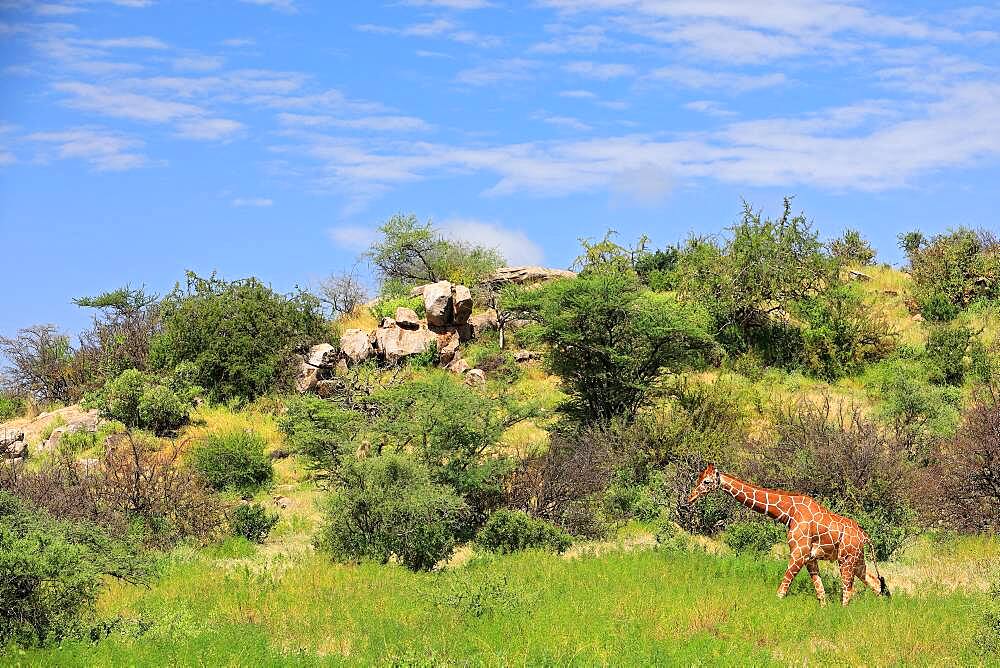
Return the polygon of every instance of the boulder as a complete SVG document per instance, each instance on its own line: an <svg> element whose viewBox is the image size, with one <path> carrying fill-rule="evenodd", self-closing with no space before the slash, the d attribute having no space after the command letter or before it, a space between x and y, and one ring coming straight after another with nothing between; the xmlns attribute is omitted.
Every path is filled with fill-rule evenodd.
<svg viewBox="0 0 1000 668"><path fill-rule="evenodd" d="M855 281L866 282L872 280L871 276L865 273L859 271L853 270L849 270L848 274L851 279Z"/></svg>
<svg viewBox="0 0 1000 668"><path fill-rule="evenodd" d="M448 332L443 334L439 334L437 343L439 358L439 364L446 367L457 357L459 349L460 338L457 332Z"/></svg>
<svg viewBox="0 0 1000 668"><path fill-rule="evenodd" d="M486 384L486 374L482 369L474 368L469 370L465 374L465 384L472 386L481 386Z"/></svg>
<svg viewBox="0 0 1000 668"><path fill-rule="evenodd" d="M5 453L0 453L5 455L7 457L15 459L23 459L27 457L28 445L26 441L20 440L7 445Z"/></svg>
<svg viewBox="0 0 1000 668"><path fill-rule="evenodd" d="M412 309L400 306L395 310L395 320L397 325L405 329L415 330L420 328L421 322L416 312Z"/></svg>
<svg viewBox="0 0 1000 668"><path fill-rule="evenodd" d="M340 343L342 353L350 363L357 364L365 361L370 358L373 352L371 335L363 329L347 329L342 333Z"/></svg>
<svg viewBox="0 0 1000 668"><path fill-rule="evenodd" d="M461 285L454 285L452 288L452 323L456 325L461 325L466 324L472 314L473 306L473 301L471 291L467 286Z"/></svg>
<svg viewBox="0 0 1000 668"><path fill-rule="evenodd" d="M472 329L472 338L478 338L484 332L498 329L499 326L496 313L494 310L491 309L485 312L473 315L469 318L468 323Z"/></svg>
<svg viewBox="0 0 1000 668"><path fill-rule="evenodd" d="M412 297L421 297L427 284L417 286L411 289L409 295Z"/></svg>
<svg viewBox="0 0 1000 668"><path fill-rule="evenodd" d="M5 430L5 431L0 432L0 451L14 444L25 440L25 435L23 431L9 431Z"/></svg>
<svg viewBox="0 0 1000 668"><path fill-rule="evenodd" d="M532 351L524 350L517 350L513 355L515 361L519 363L524 363L536 359L540 359L540 354L536 352Z"/></svg>
<svg viewBox="0 0 1000 668"><path fill-rule="evenodd" d="M425 328L414 330L405 329L395 325L388 327L381 327L375 332L376 344L379 352L388 363L395 363L406 357L424 352L431 344L437 342L437 334Z"/></svg>
<svg viewBox="0 0 1000 668"><path fill-rule="evenodd" d="M305 361L311 366L319 368L334 368L338 357L338 351L331 344L325 343L321 343L311 347Z"/></svg>
<svg viewBox="0 0 1000 668"><path fill-rule="evenodd" d="M451 323L452 316L452 284L446 280L425 286L423 293L425 315L428 326L444 327Z"/></svg>
<svg viewBox="0 0 1000 668"><path fill-rule="evenodd" d="M470 365L464 358L455 358L446 367L448 371L460 375L465 373L470 369Z"/></svg>
<svg viewBox="0 0 1000 668"><path fill-rule="evenodd" d="M491 283L498 284L510 283L520 285L530 285L560 278L575 278L577 273L567 270L553 269L537 266L515 266L513 267L503 267L499 269L487 280Z"/></svg>
<svg viewBox="0 0 1000 668"><path fill-rule="evenodd" d="M316 386L316 394L322 398L328 398L337 394L342 388L341 382L334 380L320 380Z"/></svg>
<svg viewBox="0 0 1000 668"><path fill-rule="evenodd" d="M300 394L310 392L315 388L318 381L319 369L315 366L308 364L304 359L300 361L299 369L296 376L295 383L295 388Z"/></svg>

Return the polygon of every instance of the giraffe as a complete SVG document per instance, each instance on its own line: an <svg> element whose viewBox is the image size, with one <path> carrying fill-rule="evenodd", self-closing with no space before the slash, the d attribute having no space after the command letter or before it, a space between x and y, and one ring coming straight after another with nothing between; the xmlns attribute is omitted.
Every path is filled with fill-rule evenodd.
<svg viewBox="0 0 1000 668"><path fill-rule="evenodd" d="M858 577L880 595L889 596L890 593L882 576L870 572L866 567L864 549L869 543L868 537L854 520L833 513L808 496L778 490L761 488L719 471L710 463L699 477L688 498L688 503L693 503L699 498L715 489L719 489L731 495L735 500L753 511L769 516L788 527L788 544L791 552L789 565L777 593L779 598L785 597L792 582L802 567L806 567L821 605L825 605L826 597L818 566L818 560L838 561L842 580L842 605L847 606L853 595L854 578Z"/></svg>

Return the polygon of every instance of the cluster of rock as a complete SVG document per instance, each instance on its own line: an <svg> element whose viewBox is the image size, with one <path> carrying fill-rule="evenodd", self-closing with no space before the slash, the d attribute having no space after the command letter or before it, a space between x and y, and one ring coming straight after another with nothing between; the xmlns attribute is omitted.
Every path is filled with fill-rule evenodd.
<svg viewBox="0 0 1000 668"><path fill-rule="evenodd" d="M28 445L25 439L25 433L22 431L6 431L0 432L0 459L6 463L10 462L15 464L20 463L27 458L28 452Z"/></svg>
<svg viewBox="0 0 1000 668"><path fill-rule="evenodd" d="M422 298L425 315L421 319L412 308L398 307L392 317L385 317L375 330L348 329L341 334L339 350L330 344L316 345L301 360L296 388L301 392L316 392L322 396L333 392L337 384L334 378L352 366L375 358L386 364L396 364L408 357L424 353L435 345L438 365L464 377L471 385L485 383L485 371L473 368L461 355L461 345L498 326L496 313L492 311L473 315L473 294L468 286L440 281L416 287L411 292L411 296ZM575 272L534 266L502 267L484 282L494 285L509 284L532 285L555 279L575 276ZM533 359L533 354L522 351L515 355L519 362Z"/></svg>

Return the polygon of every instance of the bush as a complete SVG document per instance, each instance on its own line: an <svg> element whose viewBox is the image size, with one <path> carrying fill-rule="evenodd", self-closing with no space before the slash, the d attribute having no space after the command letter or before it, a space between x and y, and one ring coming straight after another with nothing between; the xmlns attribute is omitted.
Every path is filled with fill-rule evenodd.
<svg viewBox="0 0 1000 668"><path fill-rule="evenodd" d="M604 270L597 265L576 278L553 281L537 289L520 293L515 304L508 305L523 316L538 323L541 341L550 347L546 360L552 372L560 377L572 399L568 407L580 419L606 421L620 415L631 417L648 398L656 381L664 371L674 371L699 362L714 348L706 313L691 303L682 303L672 296L648 291L642 286L634 272Z"/></svg>
<svg viewBox="0 0 1000 668"><path fill-rule="evenodd" d="M979 629L974 637L974 643L976 651L988 662L994 660L1000 653L1000 578L994 576L980 609L981 620Z"/></svg>
<svg viewBox="0 0 1000 668"><path fill-rule="evenodd" d="M12 394L0 392L0 422L13 419L22 415L25 409L25 403L22 398Z"/></svg>
<svg viewBox="0 0 1000 668"><path fill-rule="evenodd" d="M446 371L434 371L404 383L377 391L368 400L370 411L375 417L371 429L379 440L379 451L392 447L399 452L410 452L428 467L435 480L453 487L466 501L472 511L468 518L472 522L465 538L471 538L475 529L502 500L504 481L513 466L508 457L492 452L505 430L536 413L536 406L517 401L504 394L495 394L470 388Z"/></svg>
<svg viewBox="0 0 1000 668"><path fill-rule="evenodd" d="M149 375L134 369L128 369L115 378L108 381L100 390L87 394L83 402L85 407L98 409L102 417L120 422L128 427L146 429L162 435L175 431L189 420L189 415L197 391L176 378L164 379ZM179 394L174 387L181 388Z"/></svg>
<svg viewBox="0 0 1000 668"><path fill-rule="evenodd" d="M330 551L335 559L343 561L371 560L384 564L394 557L411 570L430 570L438 562L448 558L454 550L459 529L466 521L468 508L459 496L447 486L434 483L426 466L402 455L385 455L359 461L351 460L343 467L341 486L330 495L326 511L326 524L318 538L319 546Z"/></svg>
<svg viewBox="0 0 1000 668"><path fill-rule="evenodd" d="M926 318L931 320L948 321L960 310L977 301L992 301L1000 299L1000 244L991 233L960 228L944 234L936 235L928 241L923 239L915 240L907 250L914 284L913 293Z"/></svg>
<svg viewBox="0 0 1000 668"><path fill-rule="evenodd" d="M230 514L230 525L233 535L243 537L252 542L259 543L265 542L271 530L279 520L279 514L268 512L259 502L237 506Z"/></svg>
<svg viewBox="0 0 1000 668"><path fill-rule="evenodd" d="M841 238L833 240L829 245L831 254L843 263L865 266L870 266L875 264L876 253L868 241L861 236L859 231L852 229L848 229Z"/></svg>
<svg viewBox="0 0 1000 668"><path fill-rule="evenodd" d="M739 521L729 525L722 537L723 542L732 549L737 552L768 553L774 545L785 540L787 536L787 531L783 526L769 521Z"/></svg>
<svg viewBox="0 0 1000 668"><path fill-rule="evenodd" d="M136 543L113 538L91 525L57 521L47 514L33 509L11 494L0 491L0 611L0 648L12 642L22 645L46 644L82 634L94 620L94 608L97 596L108 575L135 584L145 582L153 568Z"/></svg>
<svg viewBox="0 0 1000 668"><path fill-rule="evenodd" d="M974 339L972 331L968 327L961 325L957 326L942 326L936 327L930 332L926 346L926 354L929 362L942 382L951 385L961 385L964 380L966 371L965 357Z"/></svg>
<svg viewBox="0 0 1000 668"><path fill-rule="evenodd" d="M329 468L336 468L345 454L349 454L354 451L350 446L362 422L361 415L356 412L343 408L332 402L313 396L305 395L298 397L294 397L288 400L286 413L279 419L279 428L285 436L288 443L295 451L312 459L315 464Z"/></svg>
<svg viewBox="0 0 1000 668"><path fill-rule="evenodd" d="M948 296L941 292L931 292L931 293L919 296L917 300L918 305L921 314L927 321L941 323L945 323L950 322L957 318L960 312L959 307L954 304Z"/></svg>
<svg viewBox="0 0 1000 668"><path fill-rule="evenodd" d="M162 331L153 339L150 352L151 365L160 369L173 369L183 362L191 363L193 382L205 388L211 400L225 402L236 398L251 400L276 388L291 386L293 370L291 359L294 352L333 335L321 312L321 305L316 298L303 292L287 295L278 294L254 278L231 282L212 277L206 279L189 272L185 291L178 287L164 299L162 306Z"/></svg>
<svg viewBox="0 0 1000 668"><path fill-rule="evenodd" d="M251 493L271 482L274 473L272 461L265 453L267 442L261 435L249 430L236 430L220 433L210 434L197 444L191 453L193 466L207 483L215 489L245 493Z"/></svg>
<svg viewBox="0 0 1000 668"><path fill-rule="evenodd" d="M494 512L477 534L475 543L478 547L487 551L505 554L527 549L542 549L562 554L572 543L572 538L566 531L546 521L534 518L522 511L502 509Z"/></svg>
<svg viewBox="0 0 1000 668"><path fill-rule="evenodd" d="M422 318L425 316L425 309L423 299L419 297L410 297L394 297L379 300L369 308L371 315L375 318L380 321L384 318L395 318L396 309L400 306L414 310L418 316Z"/></svg>
<svg viewBox="0 0 1000 668"><path fill-rule="evenodd" d="M102 456L96 461L85 464L76 460L72 454L60 452L38 470L27 470L23 467L0 467L0 489L5 489L47 511L57 518L80 522L90 522L105 528L113 535L122 536L138 531L144 541L158 547L169 547L187 536L205 541L215 537L224 519L220 501L192 469L179 463L179 448L163 445L154 439L125 432L109 437Z"/></svg>

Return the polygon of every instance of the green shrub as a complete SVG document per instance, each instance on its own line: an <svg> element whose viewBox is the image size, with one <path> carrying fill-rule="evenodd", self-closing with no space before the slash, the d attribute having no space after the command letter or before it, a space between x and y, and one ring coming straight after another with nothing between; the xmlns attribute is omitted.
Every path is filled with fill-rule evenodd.
<svg viewBox="0 0 1000 668"><path fill-rule="evenodd" d="M847 264L855 264L863 266L875 265L876 253L868 241L861 236L859 231L852 229L847 229L842 237L834 240L829 245L831 254L840 261Z"/></svg>
<svg viewBox="0 0 1000 668"><path fill-rule="evenodd" d="M312 459L314 463L324 467L337 468L342 456L353 451L351 444L357 430L362 423L361 416L356 412L341 407L334 403L314 396L305 395L298 397L294 397L288 400L286 413L279 419L279 428L285 436L288 443L295 451Z"/></svg>
<svg viewBox="0 0 1000 668"><path fill-rule="evenodd" d="M95 601L108 575L134 583L144 582L151 572L151 564L134 543L112 538L106 533L88 524L73 524L52 519L48 514L33 509L7 492L0 491L0 633L0 648L12 642L24 645L46 644L82 634L93 623Z"/></svg>
<svg viewBox="0 0 1000 668"><path fill-rule="evenodd" d="M500 509L492 513L484 525L476 535L476 546L484 550L504 554L527 549L543 549L562 554L572 543L572 538L566 531L547 521L534 518L520 510Z"/></svg>
<svg viewBox="0 0 1000 668"><path fill-rule="evenodd" d="M697 545L685 531L676 523L670 520L667 515L662 515L654 525L654 529L657 546L661 549L670 552L688 552L699 548Z"/></svg>
<svg viewBox="0 0 1000 668"><path fill-rule="evenodd" d="M973 640L976 651L989 662L995 660L1000 654L1000 577L994 576L980 609L980 626Z"/></svg>
<svg viewBox="0 0 1000 668"><path fill-rule="evenodd" d="M98 409L102 417L120 422L128 427L146 429L160 435L172 432L187 423L197 390L176 377L162 378L146 374L135 369L130 369L121 373L118 377L108 381L101 389L88 394L84 400L84 406Z"/></svg>
<svg viewBox="0 0 1000 668"><path fill-rule="evenodd" d="M880 562L889 560L917 533L916 514L907 504L869 504L869 508L855 504L842 504L830 503L831 508L856 520L868 536L875 553L875 559Z"/></svg>
<svg viewBox="0 0 1000 668"><path fill-rule="evenodd" d="M279 514L268 512L259 502L237 506L230 514L230 525L233 535L243 537L252 542L259 543L265 542L271 530L279 520Z"/></svg>
<svg viewBox="0 0 1000 668"><path fill-rule="evenodd" d="M149 360L155 368L174 369L183 362L189 363L193 382L205 388L212 400L226 402L236 398L251 400L276 388L291 385L293 369L291 357L295 351L334 335L323 317L319 300L301 291L291 295L278 294L254 278L231 282L212 277L206 279L189 272L185 291L178 286L162 303L162 331L152 341Z"/></svg>
<svg viewBox="0 0 1000 668"><path fill-rule="evenodd" d="M337 561L371 560L384 564L394 557L411 570L430 570L436 563L449 557L454 550L459 529L466 521L468 508L459 496L447 486L434 483L426 466L402 455L385 455L359 461L351 460L343 466L341 486L331 493L326 510L326 523L317 541L319 546L329 551Z"/></svg>
<svg viewBox="0 0 1000 668"><path fill-rule="evenodd" d="M192 452L193 465L206 482L215 489L250 493L271 482L273 475L273 465L265 452L266 440L255 432L246 429L226 432L211 434L196 445Z"/></svg>
<svg viewBox="0 0 1000 668"><path fill-rule="evenodd" d="M934 368L943 383L951 385L961 385L965 378L966 368L965 358L974 339L972 330L965 326L937 326L929 334L926 346L927 359Z"/></svg>
<svg viewBox="0 0 1000 668"><path fill-rule="evenodd" d="M384 318L395 318L396 309L399 307L411 308L422 319L425 315L425 309L423 299L419 297L398 297L384 298L379 300L369 308L371 315L380 321Z"/></svg>
<svg viewBox="0 0 1000 668"><path fill-rule="evenodd" d="M112 434L124 432L125 428L121 423L113 421L104 421L96 431L79 430L64 432L59 440L58 447L61 452L73 455L89 450L105 442L106 438Z"/></svg>
<svg viewBox="0 0 1000 668"><path fill-rule="evenodd" d="M932 322L943 323L951 322L959 315L960 311L959 307L954 304L948 296L941 292L932 292L929 294L919 296L917 300L921 315L928 321Z"/></svg>
<svg viewBox="0 0 1000 668"><path fill-rule="evenodd" d="M736 552L768 553L774 545L785 540L788 533L783 526L767 521L740 521L730 524L727 528L722 537L724 543Z"/></svg>
<svg viewBox="0 0 1000 668"><path fill-rule="evenodd" d="M22 415L25 409L25 403L22 398L9 393L0 392L0 422L13 419Z"/></svg>

